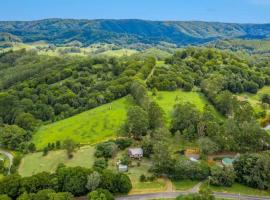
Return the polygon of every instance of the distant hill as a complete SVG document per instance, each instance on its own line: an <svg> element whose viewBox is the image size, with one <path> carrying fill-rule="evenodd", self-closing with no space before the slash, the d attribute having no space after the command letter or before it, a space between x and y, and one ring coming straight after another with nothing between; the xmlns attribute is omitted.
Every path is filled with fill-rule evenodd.
<svg viewBox="0 0 270 200"><path fill-rule="evenodd" d="M179 45L197 44L201 44L219 39L230 38L255 39L262 39L270 37L270 24L242 24L228 23L206 22L157 21L151 21L130 19L124 20L86 20L64 19L44 19L46 20L32 21L4 21L0 22L0 33L5 34L4 40L7 40L15 38L24 42L34 42L43 40L53 44L63 44L75 41L80 41L83 45L87 45L95 43L112 43L125 45L137 43L152 44L156 44L162 42L167 42Z"/></svg>

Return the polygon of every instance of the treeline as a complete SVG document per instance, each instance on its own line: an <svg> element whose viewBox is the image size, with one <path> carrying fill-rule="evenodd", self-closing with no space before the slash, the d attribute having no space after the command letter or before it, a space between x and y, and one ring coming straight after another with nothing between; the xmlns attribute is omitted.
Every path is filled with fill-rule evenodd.
<svg viewBox="0 0 270 200"><path fill-rule="evenodd" d="M82 196L88 194L88 199L90 200L103 197L108 200L113 199L113 194L125 194L129 192L132 187L130 179L127 175L120 173L116 173L109 170L101 170L95 171L95 170L78 167L67 167L59 165L55 173L50 173L44 172L28 177L21 177L18 175L10 175L0 180L0 194L6 195L12 199L25 200L31 200L50 199L59 200L64 199L69 200L73 199L73 196Z"/></svg>

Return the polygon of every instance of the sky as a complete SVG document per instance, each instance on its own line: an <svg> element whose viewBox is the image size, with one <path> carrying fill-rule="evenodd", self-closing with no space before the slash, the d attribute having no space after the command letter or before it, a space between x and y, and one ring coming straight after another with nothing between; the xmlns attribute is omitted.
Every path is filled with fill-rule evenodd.
<svg viewBox="0 0 270 200"><path fill-rule="evenodd" d="M10 21L17 20L24 21L51 18L97 19L139 19L156 20L201 21L235 22L238 23L270 23L270 0L0 0L0 21Z"/></svg>

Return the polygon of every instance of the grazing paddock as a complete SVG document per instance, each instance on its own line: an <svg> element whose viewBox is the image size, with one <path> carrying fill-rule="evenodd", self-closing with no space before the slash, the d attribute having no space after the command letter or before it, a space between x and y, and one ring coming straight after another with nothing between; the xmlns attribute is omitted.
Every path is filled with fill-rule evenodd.
<svg viewBox="0 0 270 200"><path fill-rule="evenodd" d="M159 91L156 97L153 97L165 112L167 120L170 121L171 119L172 114L174 105L180 103L186 103L188 102L194 104L197 108L198 110L203 111L205 105L209 103L205 96L201 93L192 91L191 92L187 92L182 90L178 90L174 91ZM215 114L219 115L217 112Z"/></svg>
<svg viewBox="0 0 270 200"><path fill-rule="evenodd" d="M19 167L18 171L21 176L30 176L44 171L49 172L54 172L59 164L62 163L68 166L75 167L75 166L79 166L89 168L93 167L94 159L95 147L91 146L84 146L77 150L76 151L72 159L68 159L66 151L64 150L51 151L45 156L41 155L44 153L40 152L28 154L24 157L23 158Z"/></svg>
<svg viewBox="0 0 270 200"><path fill-rule="evenodd" d="M42 149L49 143L56 142L57 140L62 141L66 139L73 139L76 143L87 144L92 144L96 143L112 138L116 137L118 131L121 126L126 118L127 109L132 103L130 99L126 97L112 102L81 113L66 119L50 124L43 126L34 134L32 142L36 145L38 149Z"/></svg>

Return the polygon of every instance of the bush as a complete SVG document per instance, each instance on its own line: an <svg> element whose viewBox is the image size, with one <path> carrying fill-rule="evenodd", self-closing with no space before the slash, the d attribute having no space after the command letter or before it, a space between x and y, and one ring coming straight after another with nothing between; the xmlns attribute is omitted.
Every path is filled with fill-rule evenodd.
<svg viewBox="0 0 270 200"><path fill-rule="evenodd" d="M104 189L98 189L96 190L95 190L91 192L87 195L88 200L102 200L100 199L105 200L114 200L114 197L113 196L108 190Z"/></svg>
<svg viewBox="0 0 270 200"><path fill-rule="evenodd" d="M107 161L103 158L100 158L96 160L95 161L93 166L94 168L99 170L100 168L102 170L108 167L108 165Z"/></svg>
<svg viewBox="0 0 270 200"><path fill-rule="evenodd" d="M128 138L120 138L115 140L115 144L117 145L119 149L123 150L127 148L128 147L130 147L132 143L132 139Z"/></svg>
<svg viewBox="0 0 270 200"><path fill-rule="evenodd" d="M211 168L211 173L210 184L218 186L222 186L231 187L235 180L235 175L234 171L232 167L224 167L224 168L219 166L215 166Z"/></svg>
<svg viewBox="0 0 270 200"><path fill-rule="evenodd" d="M123 157L121 159L121 164L125 165L129 165L131 162L131 160L129 156L127 155L123 155Z"/></svg>
<svg viewBox="0 0 270 200"><path fill-rule="evenodd" d="M106 142L98 144L96 148L95 156L97 157L101 157L110 158L114 156L117 151L117 147L115 143L111 141L107 142Z"/></svg>
<svg viewBox="0 0 270 200"><path fill-rule="evenodd" d="M177 180L186 179L199 180L203 180L207 178L209 176L210 172L209 168L207 163L203 162L195 162L188 160L185 158L180 158L180 159L176 161L173 172L170 176L174 179Z"/></svg>
<svg viewBox="0 0 270 200"><path fill-rule="evenodd" d="M9 196L5 195L0 195L0 200L11 200L11 198Z"/></svg>
<svg viewBox="0 0 270 200"><path fill-rule="evenodd" d="M140 177L140 182L145 182L146 181L146 177L143 173Z"/></svg>

